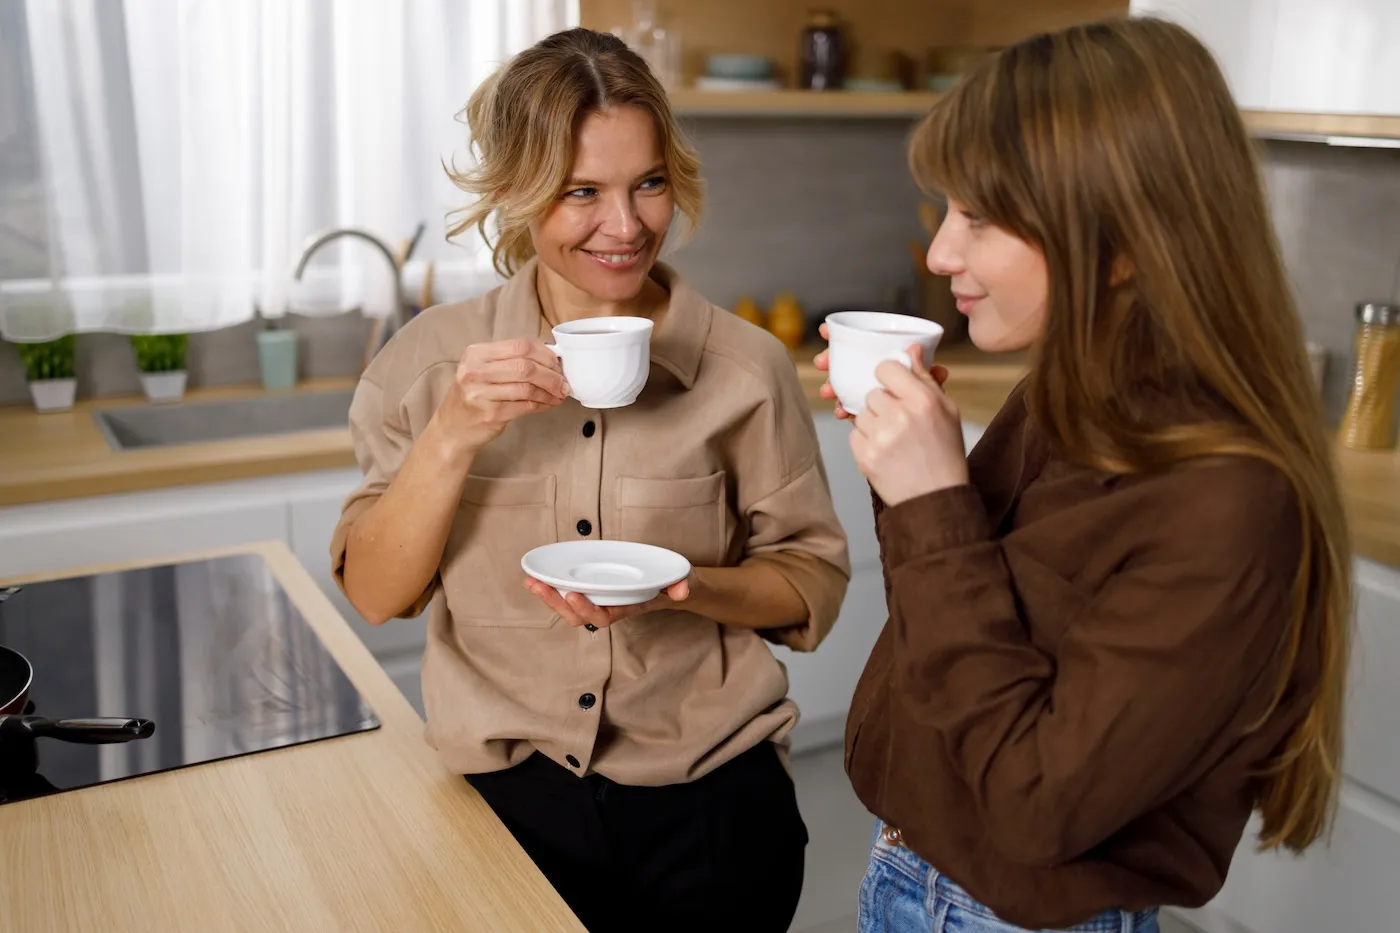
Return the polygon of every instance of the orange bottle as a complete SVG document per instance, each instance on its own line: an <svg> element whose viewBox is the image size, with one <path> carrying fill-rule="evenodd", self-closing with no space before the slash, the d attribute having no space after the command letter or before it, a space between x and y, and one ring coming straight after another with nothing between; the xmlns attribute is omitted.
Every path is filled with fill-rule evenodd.
<svg viewBox="0 0 1400 933"><path fill-rule="evenodd" d="M795 296L788 291L777 296L769 310L767 328L792 351L801 347L806 333L806 322L805 315Z"/></svg>

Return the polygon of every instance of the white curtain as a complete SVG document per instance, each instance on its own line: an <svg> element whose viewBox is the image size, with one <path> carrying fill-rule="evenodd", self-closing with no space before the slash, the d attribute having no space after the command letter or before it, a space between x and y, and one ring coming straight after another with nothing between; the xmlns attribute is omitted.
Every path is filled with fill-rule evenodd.
<svg viewBox="0 0 1400 933"><path fill-rule="evenodd" d="M74 331L198 332L288 312L386 314L393 300L387 262L365 243L345 238L322 249L299 283L291 275L305 238L328 227L359 226L397 250L422 221L427 228L404 275L412 297L426 261L434 262L437 300L480 292L496 282L480 244L445 242L446 213L463 202L441 165L468 159L466 128L455 118L475 86L512 53L557 30L578 24L577 0L0 0L0 337L35 341Z"/></svg>

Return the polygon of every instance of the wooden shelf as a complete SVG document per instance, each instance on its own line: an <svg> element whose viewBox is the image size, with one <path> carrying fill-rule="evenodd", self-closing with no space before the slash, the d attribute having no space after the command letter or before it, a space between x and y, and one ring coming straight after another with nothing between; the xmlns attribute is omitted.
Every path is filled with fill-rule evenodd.
<svg viewBox="0 0 1400 933"><path fill-rule="evenodd" d="M860 92L852 91L824 92L793 90L721 92L687 89L672 90L670 98L677 113L687 116L754 117L902 118L917 118L927 112L939 95L932 92Z"/></svg>
<svg viewBox="0 0 1400 933"><path fill-rule="evenodd" d="M1266 138L1295 138L1322 142L1328 137L1369 138L1387 140L1400 140L1400 115L1329 114L1250 110L1243 113L1245 121L1253 135Z"/></svg>
<svg viewBox="0 0 1400 933"><path fill-rule="evenodd" d="M716 92L686 88L672 91L670 96L677 113L686 116L749 118L775 118L790 117L860 119L916 119L926 113L940 95L934 92L818 92L795 90L736 92ZM1400 140L1400 115L1321 114L1249 110L1242 113L1252 135L1263 138L1297 139L1321 142L1330 137L1361 139Z"/></svg>

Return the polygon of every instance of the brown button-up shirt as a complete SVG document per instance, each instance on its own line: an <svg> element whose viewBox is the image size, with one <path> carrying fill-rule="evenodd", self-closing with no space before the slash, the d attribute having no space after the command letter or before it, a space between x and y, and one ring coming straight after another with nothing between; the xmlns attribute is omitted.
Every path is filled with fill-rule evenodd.
<svg viewBox="0 0 1400 933"><path fill-rule="evenodd" d="M1156 475L1111 476L1057 458L1016 392L969 456L971 483L888 507L875 501L890 615L857 688L847 726L847 770L865 806L899 829L902 842L1010 922L1033 929L1068 927L1106 909L1136 910L1167 904L1199 906L1218 891L1253 806L1254 771L1300 720L1318 679L1316 641L1307 636L1283 701L1256 730L1277 685L1279 650L1289 624L1302 540L1296 499L1282 473L1259 461L1225 457Z"/></svg>
<svg viewBox="0 0 1400 933"><path fill-rule="evenodd" d="M434 584L403 615L414 615L432 600L422 676L429 740L452 771L475 774L515 765L537 750L579 774L594 771L625 784L655 785L693 780L764 739L784 743L799 714L787 693L786 672L757 631L724 626L681 608L644 614L595 632L569 626L522 586L521 555L550 542L598 538L643 542L676 550L700 568L764 561L783 574L805 601L809 615L804 625L765 634L799 649L813 649L836 619L850 573L845 538L833 509L812 417L790 356L774 337L705 301L663 265L653 274L670 292L669 306L653 334L649 382L634 405L607 411L584 410L575 400L517 420L476 455ZM340 578L349 526L382 494L452 384L459 358L470 344L514 338L538 339L545 329L531 262L503 286L478 299L427 309L399 333L366 369L351 407L350 428L365 481L347 500L332 546L333 567Z"/></svg>

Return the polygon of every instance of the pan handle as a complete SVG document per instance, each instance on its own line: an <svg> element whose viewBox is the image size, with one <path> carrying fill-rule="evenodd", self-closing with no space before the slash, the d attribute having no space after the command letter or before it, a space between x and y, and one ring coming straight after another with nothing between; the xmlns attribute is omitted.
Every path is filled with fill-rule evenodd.
<svg viewBox="0 0 1400 933"><path fill-rule="evenodd" d="M23 716L9 715L0 717L0 736L46 737L83 744L108 744L148 738L155 732L155 722L147 719L115 718L93 718L54 720L38 716Z"/></svg>

